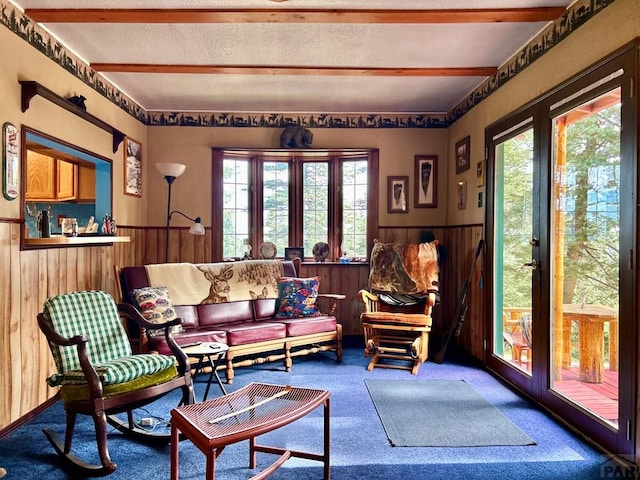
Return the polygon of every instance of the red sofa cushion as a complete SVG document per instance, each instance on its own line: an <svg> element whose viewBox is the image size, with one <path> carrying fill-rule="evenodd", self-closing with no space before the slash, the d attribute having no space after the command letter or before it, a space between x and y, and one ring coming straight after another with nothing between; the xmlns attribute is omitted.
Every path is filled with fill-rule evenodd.
<svg viewBox="0 0 640 480"><path fill-rule="evenodd" d="M298 336L316 333L331 332L336 330L337 320L334 316L319 315L319 316L299 318L283 319L278 319L277 321L286 325L287 336Z"/></svg>
<svg viewBox="0 0 640 480"><path fill-rule="evenodd" d="M210 304L196 305L199 327L209 327L253 320L253 311L250 300L244 301L237 301L225 303Z"/></svg>
<svg viewBox="0 0 640 480"><path fill-rule="evenodd" d="M234 324L230 324L220 325L219 328L226 331L227 337L226 343L230 346L247 344L278 339L284 339L286 336L286 328L284 324L280 323L262 322L251 321Z"/></svg>

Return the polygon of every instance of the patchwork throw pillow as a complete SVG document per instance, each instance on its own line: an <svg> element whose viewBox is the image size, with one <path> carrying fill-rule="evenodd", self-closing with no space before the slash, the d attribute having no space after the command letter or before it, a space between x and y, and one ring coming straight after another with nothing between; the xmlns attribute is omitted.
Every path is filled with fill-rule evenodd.
<svg viewBox="0 0 640 480"><path fill-rule="evenodd" d="M283 277L278 280L278 309L276 314L276 318L291 318L316 316L320 314L316 304L319 288L319 276L308 278L301 278Z"/></svg>
<svg viewBox="0 0 640 480"><path fill-rule="evenodd" d="M132 293L139 307L142 314L147 321L160 325L177 318L176 312L172 303L168 289L165 287L145 287L138 289L134 289ZM160 328L147 331L150 336L162 336L165 332ZM182 332L182 325L172 326L172 333L177 333Z"/></svg>

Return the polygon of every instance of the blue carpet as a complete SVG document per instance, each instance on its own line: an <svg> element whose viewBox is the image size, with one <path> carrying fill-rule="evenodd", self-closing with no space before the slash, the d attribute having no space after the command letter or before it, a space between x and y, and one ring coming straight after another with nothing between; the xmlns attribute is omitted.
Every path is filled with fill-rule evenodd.
<svg viewBox="0 0 640 480"><path fill-rule="evenodd" d="M442 364L425 363L416 377L405 371L378 369L368 372L362 348L346 348L343 364L336 364L334 355L324 354L295 359L291 373L285 373L279 362L237 369L234 384L227 387L231 391L255 381L331 390L331 478L335 480L348 479L390 479L453 480L457 479L600 480L605 477L603 470L612 464L609 459L527 401L509 390L489 374L463 359L449 360ZM421 382L433 380L463 380L535 441L537 445L498 447L413 447L395 448L390 445L365 384L364 380L398 380ZM0 465L8 470L7 479L66 479L77 478L64 473L54 452L41 430L51 426L61 437L64 432L64 412L59 402L0 441ZM169 477L169 446L149 446L136 443L113 429L109 436L110 454L119 467L110 479L152 480ZM320 453L322 449L322 408L281 429L260 437L261 443ZM226 447L216 462L216 479L246 479L257 472L248 469L248 442L242 442ZM322 479L321 463L302 459L291 459L269 478L289 480ZM205 457L188 441L180 443L180 479L204 479ZM84 417L79 417L74 440L75 451L86 459L96 461L92 422ZM137 411L139 418L155 415L166 421L179 398L177 394L163 398L147 411ZM258 454L258 469L273 462L273 455ZM206 376L201 376L196 386L196 398L202 398ZM213 389L210 396L219 394Z"/></svg>

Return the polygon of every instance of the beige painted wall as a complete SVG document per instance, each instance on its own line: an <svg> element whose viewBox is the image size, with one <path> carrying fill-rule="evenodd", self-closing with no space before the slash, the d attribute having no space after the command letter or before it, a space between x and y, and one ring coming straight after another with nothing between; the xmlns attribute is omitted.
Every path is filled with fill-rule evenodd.
<svg viewBox="0 0 640 480"><path fill-rule="evenodd" d="M446 224L446 169L442 166L446 158L446 129L325 129L312 129L314 135L313 148L379 148L380 179L379 192L372 192L379 198L379 222L381 226L441 226ZM266 128L233 128L179 127L149 127L147 137L148 141L147 156L149 163L147 173L147 187L149 206L160 206L148 210L148 224L157 226L165 224L167 189L166 183L152 165L159 162L176 162L186 164L187 168L184 174L176 180L172 187L172 209L178 209L191 216L201 216L206 227L211 225L211 177L212 147L253 147L275 148L279 146L279 139L282 129ZM414 208L414 157L418 154L436 154L439 158L438 191L439 195L438 209ZM409 214L387 214L387 176L409 176ZM187 221L175 216L172 220L172 226L187 225Z"/></svg>
<svg viewBox="0 0 640 480"><path fill-rule="evenodd" d="M449 195L447 211L447 225L460 225L484 222L484 208L476 208L477 193L485 189L476 187L476 163L484 158L484 134L485 128L571 77L640 35L640 0L618 0L587 22L550 51L452 125L448 130L448 160L450 184L446 186L452 193L457 180L466 180L468 185L468 202L466 210L458 210L455 198ZM471 135L471 169L459 175L455 175L454 152L454 144L467 135Z"/></svg>
<svg viewBox="0 0 640 480"><path fill-rule="evenodd" d="M139 225L145 222L146 199L123 195L123 143L116 154L112 153L112 138L110 134L75 115L38 96L34 97L27 112L21 112L21 87L18 80L35 80L63 97L81 94L86 97L87 111L128 135L146 144L146 127L49 59L5 27L0 26L0 86L0 123L9 122L18 127L25 125L77 146L84 148L112 160L113 164L113 215L118 223ZM0 195L0 218L21 218L21 198L9 201ZM143 162L146 155L143 150Z"/></svg>

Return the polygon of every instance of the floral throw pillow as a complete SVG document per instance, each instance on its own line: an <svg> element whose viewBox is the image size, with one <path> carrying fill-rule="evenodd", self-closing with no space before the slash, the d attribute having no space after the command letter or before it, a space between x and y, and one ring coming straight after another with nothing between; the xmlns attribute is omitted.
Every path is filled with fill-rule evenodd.
<svg viewBox="0 0 640 480"><path fill-rule="evenodd" d="M320 314L316 304L319 288L319 276L308 278L301 278L283 277L278 280L278 310L276 314L276 318L291 318L316 316Z"/></svg>
<svg viewBox="0 0 640 480"><path fill-rule="evenodd" d="M134 289L132 293L137 303L144 318L149 322L161 325L178 317L177 316L168 291L167 287L144 287L139 289ZM161 328L148 331L149 336L161 336L165 333ZM177 333L182 332L182 325L172 327L172 333Z"/></svg>

